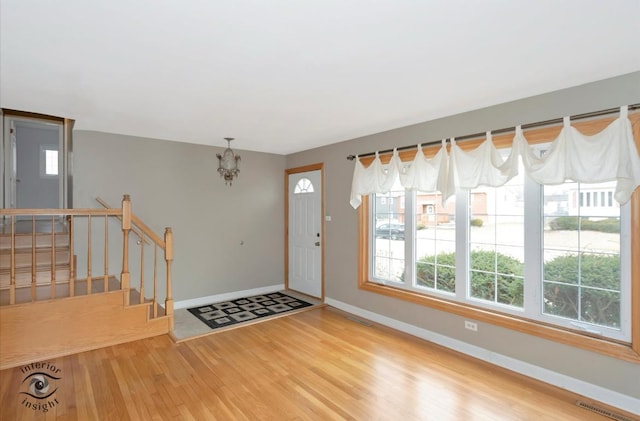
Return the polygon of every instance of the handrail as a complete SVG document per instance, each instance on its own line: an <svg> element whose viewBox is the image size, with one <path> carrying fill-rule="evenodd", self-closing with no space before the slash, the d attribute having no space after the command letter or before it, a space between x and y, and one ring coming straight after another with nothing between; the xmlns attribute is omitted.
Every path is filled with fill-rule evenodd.
<svg viewBox="0 0 640 421"><path fill-rule="evenodd" d="M164 315L168 317L171 331L173 327L173 307L171 269L173 258L173 234L171 228L165 228L164 238L158 235L138 217L131 212L131 203L129 195L124 195L121 209L0 209L0 216L7 218L10 225L10 242L4 241L4 247L9 247L8 260L9 266L0 272L0 280L9 291L9 305L40 300L37 290L46 285L50 291L50 299L62 298L58 293L58 285L68 284L69 293L63 293L68 297L92 293L93 270L92 260L97 254L92 252L93 237L99 236L101 230L92 230L92 220L99 218L104 220L103 254L104 264L104 273L94 278L103 280L104 292L114 291L108 287L108 279L115 274L108 269L109 253L109 237L108 221L110 217L116 217L121 220L122 260L118 289L123 292L124 306L151 303L151 318L158 316L157 273L157 248L163 252L166 266L165 277L166 293L164 303ZM133 230L144 242L140 243L140 265L134 269L139 273L139 302L130 303L131 277L129 270L129 234ZM86 243L86 277L86 292L82 292L82 288L76 291L76 286L85 281L76 278L78 272L75 267L77 260L74 253L78 246L76 242ZM145 243L153 247L153 296L148 299L144 296L145 276ZM30 220L32 233L28 236L17 235L16 224L22 225ZM86 223L86 239L76 236L76 224L81 228ZM45 242L52 250L46 254L38 251ZM59 244L56 238L69 236L68 243ZM36 225L44 222L45 229L36 233ZM68 230L60 230L55 226L60 223L68 225ZM42 269L47 265L46 277L42 277ZM41 235L50 235L50 241ZM17 299L16 292L21 293L21 298ZM96 199L105 207L106 202ZM22 252L28 248L30 255ZM20 236L20 246L16 239ZM68 276L63 272L68 268ZM25 276L29 267L29 277Z"/></svg>
<svg viewBox="0 0 640 421"><path fill-rule="evenodd" d="M99 197L96 197L95 200L101 205L105 208L111 208L111 207L106 201Z"/></svg>
<svg viewBox="0 0 640 421"><path fill-rule="evenodd" d="M141 229L144 234L155 242L159 246L164 250L165 248L165 241L152 231L150 227L149 227L143 222L135 214L131 214L131 219L133 223L140 229ZM132 230L135 232L136 231L132 226ZM140 236L144 239L141 234Z"/></svg>
<svg viewBox="0 0 640 421"><path fill-rule="evenodd" d="M141 232L140 233L137 229L132 227L132 231L147 244L149 245L152 243L144 237ZM99 197L96 197L95 200L106 209L110 209L111 207L106 201ZM115 216L121 221L122 217L118 215Z"/></svg>
<svg viewBox="0 0 640 421"><path fill-rule="evenodd" d="M74 215L111 216L122 216L122 209L100 209L90 208L82 209L84 208L64 209L16 209L12 208L10 209L4 209L0 210L0 215L5 215L9 216L13 215L17 216L22 215L40 215L53 216L57 215L61 216Z"/></svg>

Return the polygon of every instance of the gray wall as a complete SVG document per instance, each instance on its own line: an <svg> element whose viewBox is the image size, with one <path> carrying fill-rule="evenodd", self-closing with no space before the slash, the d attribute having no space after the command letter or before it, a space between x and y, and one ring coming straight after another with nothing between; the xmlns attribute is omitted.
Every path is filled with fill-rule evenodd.
<svg viewBox="0 0 640 421"><path fill-rule="evenodd" d="M325 200L326 212L333 220L326 223L325 246L325 273L327 297L474 345L507 356L635 397L640 399L640 364L634 364L479 322L479 334L464 330L462 317L357 289L357 213L349 204L350 187L354 163L345 159L348 154L363 153L400 146L409 145L529 123L640 102L640 72L623 76L444 118L368 136L287 156L287 169L318 162L325 163Z"/></svg>
<svg viewBox="0 0 640 421"><path fill-rule="evenodd" d="M95 197L103 197L111 206L119 207L124 193L130 193L134 212L160 236L169 225L174 231L175 257L172 273L174 300L182 300L279 284L283 284L284 239L284 156L244 151L240 150L240 175L231 188L227 187L216 171L218 163L215 154L223 151L225 146L214 147L87 131L74 131L73 171L74 175L74 208L98 208ZM83 274L85 257L78 254L79 275ZM101 263L93 266L101 272ZM96 250L93 262L101 252ZM131 256L137 255L134 245Z"/></svg>
<svg viewBox="0 0 640 421"><path fill-rule="evenodd" d="M333 221L326 222L325 273L327 297L484 348L488 350L635 397L640 399L640 366L483 323L479 323L479 334L463 329L463 319L457 316L357 289L357 212L348 204L353 163L344 158L349 154L366 152L467 134L640 102L640 72L632 74L360 138L284 157L273 155L240 151L242 156L240 178L231 188L226 187L216 172L217 162L214 154L224 149L204 146L85 131L74 131L74 207L98 207L93 198L100 196L117 207L124 193L131 193L134 212L160 234L166 226L172 226L175 234L174 299L181 300L283 283L284 169L320 162L325 164L325 207Z"/></svg>

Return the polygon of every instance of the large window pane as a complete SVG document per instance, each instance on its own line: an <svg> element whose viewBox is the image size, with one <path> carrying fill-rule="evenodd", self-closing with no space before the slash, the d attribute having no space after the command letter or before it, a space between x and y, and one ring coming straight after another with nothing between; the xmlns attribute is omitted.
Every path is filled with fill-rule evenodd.
<svg viewBox="0 0 640 421"><path fill-rule="evenodd" d="M524 202L524 178L521 174L499 188L480 187L470 191L469 248L469 295L476 299L522 308L524 301Z"/></svg>
<svg viewBox="0 0 640 421"><path fill-rule="evenodd" d="M417 260L415 265L416 271L416 286L429 288L444 292L455 293L455 254L456 246L455 211L456 203L455 198L451 198L443 205L441 193L431 192L416 192L416 228L415 239Z"/></svg>
<svg viewBox="0 0 640 421"><path fill-rule="evenodd" d="M393 190L386 194L378 194L374 196L373 212L375 227L374 236L373 277L377 279L398 282L404 282L405 257L405 214L404 210L405 192L397 182Z"/></svg>
<svg viewBox="0 0 640 421"><path fill-rule="evenodd" d="M543 282L544 300L543 313L559 316L582 322L603 326L616 328L620 328L621 293L620 248L620 208L616 202L609 203L608 198L615 188L615 183L584 184L571 182L558 186L544 186L544 230L543 238L544 260L544 277Z"/></svg>

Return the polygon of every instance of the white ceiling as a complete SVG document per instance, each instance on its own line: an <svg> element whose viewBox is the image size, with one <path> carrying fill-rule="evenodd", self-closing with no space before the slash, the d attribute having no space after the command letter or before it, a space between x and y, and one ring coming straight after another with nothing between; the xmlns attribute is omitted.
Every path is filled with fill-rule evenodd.
<svg viewBox="0 0 640 421"><path fill-rule="evenodd" d="M0 0L0 107L73 118L77 128L225 147L224 136L236 137L233 146L238 149L287 154L419 122L640 70L640 0L259 0Z"/></svg>

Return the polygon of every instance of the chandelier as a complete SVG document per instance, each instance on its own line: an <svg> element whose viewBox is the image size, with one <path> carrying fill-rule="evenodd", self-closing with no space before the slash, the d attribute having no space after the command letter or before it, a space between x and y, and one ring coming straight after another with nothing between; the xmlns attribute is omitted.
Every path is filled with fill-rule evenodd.
<svg viewBox="0 0 640 421"><path fill-rule="evenodd" d="M221 177L223 177L227 185L231 186L234 178L238 176L239 172L238 166L238 162L241 159L239 155L236 155L230 147L230 142L235 139L227 137L228 138L223 138L228 142L228 146L223 154L216 154L219 161L218 171Z"/></svg>

